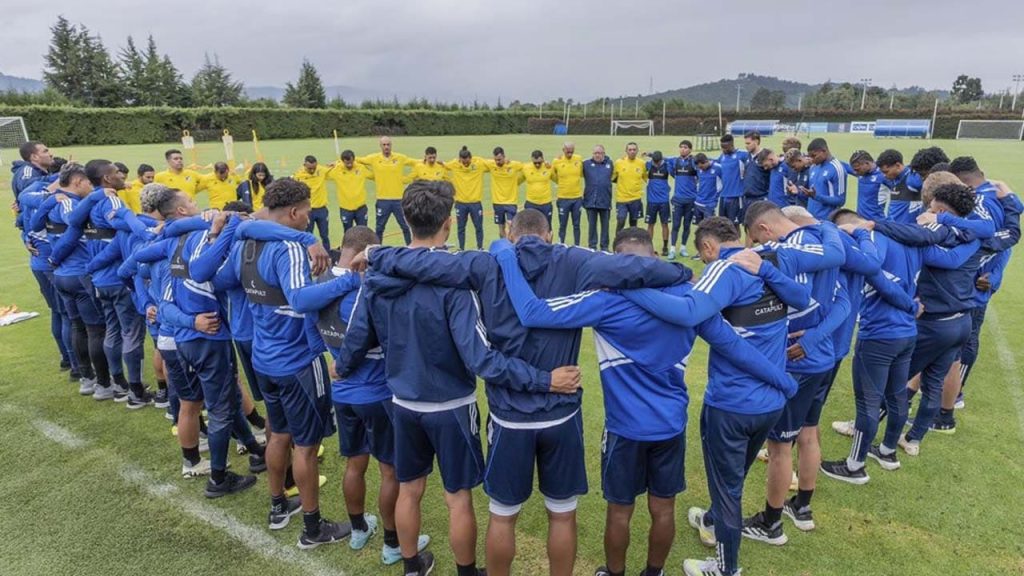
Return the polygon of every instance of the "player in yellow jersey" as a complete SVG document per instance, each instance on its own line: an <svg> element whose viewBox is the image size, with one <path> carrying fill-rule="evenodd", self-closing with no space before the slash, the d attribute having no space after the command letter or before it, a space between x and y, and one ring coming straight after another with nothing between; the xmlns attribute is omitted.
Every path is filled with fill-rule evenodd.
<svg viewBox="0 0 1024 576"><path fill-rule="evenodd" d="M155 175L155 171L153 167L147 164L140 164L137 170L137 174L138 178L134 180L128 188L118 191L118 196L126 206L130 208L134 213L138 214L142 212L141 201L140 197L142 188L146 185L152 183Z"/></svg>
<svg viewBox="0 0 1024 576"><path fill-rule="evenodd" d="M413 165L412 171L406 179L406 183L416 180L438 181L447 180L448 169L441 163L437 162L437 150L432 146L428 146L425 150L423 161Z"/></svg>
<svg viewBox="0 0 1024 576"><path fill-rule="evenodd" d="M483 250L483 234L482 199L484 174L489 170L484 160L473 157L467 147L463 146L460 151L458 159L446 162L445 166L450 172L450 179L455 191L455 207L457 226L457 236L460 250L465 250L465 239L467 220L471 218L474 226L477 246L477 250Z"/></svg>
<svg viewBox="0 0 1024 576"><path fill-rule="evenodd" d="M197 191L207 190L209 197L209 207L221 211L228 202L238 201L238 189L243 180L240 176L232 173L227 163L218 161L214 166L214 172L201 178Z"/></svg>
<svg viewBox="0 0 1024 576"><path fill-rule="evenodd" d="M615 161L613 179L616 183L617 232L623 229L628 215L630 227L635 227L643 215L642 195L646 185L647 178L646 163L642 158L638 158L638 145L634 142L629 142L626 147L626 156Z"/></svg>
<svg viewBox="0 0 1024 576"><path fill-rule="evenodd" d="M263 197L266 187L273 181L273 177L269 169L265 163L261 162L256 162L250 169L245 180L239 185L237 192L238 198L249 205L252 212L259 212L263 207Z"/></svg>
<svg viewBox="0 0 1024 576"><path fill-rule="evenodd" d="M413 165L416 161L404 155L393 152L391 139L387 136L382 136L379 141L381 152L355 158L357 163L367 166L371 169L375 179L376 195L376 233L381 240L385 239L384 232L388 221L393 214L401 229L406 244L410 244L411 236L401 208L401 201L406 183L404 173L405 167Z"/></svg>
<svg viewBox="0 0 1024 576"><path fill-rule="evenodd" d="M327 206L327 198L326 181L329 168L319 165L315 156L307 155L304 159L303 168L294 173L293 178L306 184L310 190L310 201L311 207L307 232L312 232L315 225L325 249L330 247L329 224L329 212Z"/></svg>
<svg viewBox="0 0 1024 576"><path fill-rule="evenodd" d="M507 232L516 213L519 193L519 186L524 180L522 173L522 163L508 160L502 147L498 146L493 151L493 160L486 161L491 177L491 195L494 217L494 223L499 227L499 236L503 239L507 237Z"/></svg>
<svg viewBox="0 0 1024 576"><path fill-rule="evenodd" d="M563 154L552 162L552 169L554 170L557 187L557 205L559 217L559 238L561 243L565 243L566 231L570 216L573 228L574 245L580 245L581 235L581 215L583 204L583 160L581 156L573 154L575 147L573 142L565 142L562 150Z"/></svg>
<svg viewBox="0 0 1024 576"><path fill-rule="evenodd" d="M555 180L554 172L550 166L545 163L543 152L535 149L531 154L531 163L524 164L522 170L526 186L526 200L523 208L540 211L545 217L550 225L552 217L552 196L551 183Z"/></svg>
<svg viewBox="0 0 1024 576"><path fill-rule="evenodd" d="M367 200L366 181L375 178L368 167L356 164L354 151L346 150L341 153L341 162L331 167L327 177L335 183L337 189L340 214L344 231L347 231L354 226L367 226Z"/></svg>
<svg viewBox="0 0 1024 576"><path fill-rule="evenodd" d="M191 199L195 199L201 176L198 172L184 168L184 160L181 151L176 149L171 149L165 152L165 159L167 163L167 170L156 173L154 177L154 182L185 192Z"/></svg>

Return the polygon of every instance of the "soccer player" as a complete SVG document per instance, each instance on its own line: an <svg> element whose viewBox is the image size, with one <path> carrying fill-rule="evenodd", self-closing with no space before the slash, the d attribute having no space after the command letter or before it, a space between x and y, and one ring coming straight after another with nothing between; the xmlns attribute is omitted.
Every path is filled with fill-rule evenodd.
<svg viewBox="0 0 1024 576"><path fill-rule="evenodd" d="M764 168L755 160L761 151L761 134L757 131L748 131L744 136L744 147L747 155L743 172L743 200L740 218L741 219L746 208L754 202L767 199L770 186L770 171Z"/></svg>
<svg viewBox="0 0 1024 576"><path fill-rule="evenodd" d="M244 179L231 172L230 168L226 162L215 162L213 173L203 176L196 191L207 191L209 196L209 207L220 211L227 203L239 200L238 189Z"/></svg>
<svg viewBox="0 0 1024 576"><path fill-rule="evenodd" d="M184 160L181 151L176 149L170 149L165 152L166 170L156 173L154 177L154 182L164 185L170 188L183 191L194 199L197 193L201 175L195 171L184 167Z"/></svg>
<svg viewBox="0 0 1024 576"><path fill-rule="evenodd" d="M616 202L617 218L616 233L624 228L628 217L630 227L635 227L644 214L643 203L641 197L648 176L645 162L638 157L638 146L635 142L631 142L626 145L626 156L615 161L613 179L616 184Z"/></svg>
<svg viewBox="0 0 1024 576"><path fill-rule="evenodd" d="M522 173L522 163L508 160L501 146L493 148L493 160L486 161L491 178L491 197L494 216L494 223L498 226L500 239L506 238L508 229L516 213L519 194L519 186L524 180Z"/></svg>
<svg viewBox="0 0 1024 576"><path fill-rule="evenodd" d="M809 175L809 186L805 192L809 197L806 209L817 219L827 221L832 211L843 206L846 200L846 183L847 175L846 170L842 163L832 155L825 140L821 138L816 138L808 144L808 154L812 163Z"/></svg>
<svg viewBox="0 0 1024 576"><path fill-rule="evenodd" d="M11 187L16 201L20 193L32 183L47 176L54 159L52 154L45 144L35 141L27 141L19 147L20 160L13 162L11 167L12 177Z"/></svg>
<svg viewBox="0 0 1024 576"><path fill-rule="evenodd" d="M888 220L899 223L914 223L922 208L921 195L922 177L903 164L903 155L897 150L889 149L882 152L877 159L877 165L884 176L883 185L888 189L889 197Z"/></svg>
<svg viewBox="0 0 1024 576"><path fill-rule="evenodd" d="M661 151L654 151L651 155L645 166L647 174L647 201L646 222L648 226L648 233L653 238L654 229L660 217L662 228L662 234L663 246L662 255L668 257L670 208L669 202L670 186L668 182L671 171L671 165L663 157Z"/></svg>
<svg viewBox="0 0 1024 576"><path fill-rule="evenodd" d="M702 221L715 216L715 209L719 199L719 195L722 188L722 176L721 167L718 163L714 162L703 153L698 153L695 158L695 162L698 172L698 185L697 198L695 202L695 213L694 222L698 224Z"/></svg>
<svg viewBox="0 0 1024 576"><path fill-rule="evenodd" d="M437 162L437 149L431 145L425 148L424 159L413 164L411 172L405 180L406 183L416 180L440 181L448 179L448 171L442 163Z"/></svg>
<svg viewBox="0 0 1024 576"><path fill-rule="evenodd" d="M660 575L674 537L674 497L685 489L684 470L687 393L683 374L684 361L672 361L688 357L697 333L717 347L735 347L735 358L744 358L753 371L777 385L795 387L778 362L775 367L733 331L717 314L698 325L696 331L660 321L621 295L606 291L586 291L569 297L543 300L537 298L518 264L514 250L509 248L497 253L512 300L523 323L532 328L571 328L594 327L605 399L606 431L602 443L602 485L608 505L605 533L606 565L596 570L598 575L616 576L626 573L625 557L629 542L629 527L636 495L647 492L652 523L645 575ZM626 228L615 237L616 253L630 253L647 258L656 258L649 234L638 228ZM692 289L687 283L665 289L666 293L682 297ZM626 358L631 362L613 362Z"/></svg>
<svg viewBox="0 0 1024 576"><path fill-rule="evenodd" d="M674 181L674 192L671 199L671 205L672 219L670 248L668 256L670 260L675 258L679 239L680 228L682 231L681 246L679 250L679 255L684 258L688 256L687 247L690 234L691 223L694 219L694 205L697 197L698 173L695 161L691 155L692 143L688 140L682 140L679 146L679 156L669 159L671 173Z"/></svg>
<svg viewBox="0 0 1024 576"><path fill-rule="evenodd" d="M339 375L346 377L378 341L384 352L388 384L394 394L395 467L400 486L396 517L405 574L428 575L433 569L433 555L417 552L420 523L420 505L435 454L438 459L448 507L452 549L460 576L475 576L476 521L473 511L471 489L481 482L484 470L475 393L475 375L518 391L575 393L579 386L579 369L563 368L550 373L538 370L519 359L507 357L491 348L479 316L479 301L473 292L417 283L413 280L371 272L366 277L364 295L356 307L366 307L368 330L347 333L338 364ZM415 182L408 187L401 205L415 237L411 247L433 250L444 246L450 231L453 196L452 185L442 182Z"/></svg>
<svg viewBox="0 0 1024 576"><path fill-rule="evenodd" d="M889 190L882 187L885 176L876 164L872 156L867 151L859 150L851 154L848 173L857 177L858 184L857 193L857 212L864 220L886 220L886 205L889 200Z"/></svg>
<svg viewBox="0 0 1024 576"><path fill-rule="evenodd" d="M398 223L406 244L410 242L410 234L400 207L405 183L404 167L414 165L416 161L402 154L392 151L392 142L389 136L382 136L379 141L381 152L355 158L356 162L367 166L372 170L375 181L376 233L383 241L388 222L393 214ZM436 150L434 155L436 161Z"/></svg>
<svg viewBox="0 0 1024 576"><path fill-rule="evenodd" d="M240 200L248 204L253 212L257 212L263 209L263 197L266 188L273 180L273 176L265 163L261 162L256 162L251 168L246 178L242 181L237 190L237 195Z"/></svg>
<svg viewBox="0 0 1024 576"><path fill-rule="evenodd" d="M551 183L556 179L553 171L544 159L543 152L535 149L531 154L531 162L523 165L522 170L524 181L526 185L526 196L524 208L536 210L544 215L550 226L552 218L552 198Z"/></svg>
<svg viewBox="0 0 1024 576"><path fill-rule="evenodd" d="M367 202L366 181L375 179L373 173L363 165L356 165L354 151L346 150L341 153L341 161L329 169L328 178L334 182L337 190L340 216L343 226L343 230L347 231L354 226L367 226Z"/></svg>
<svg viewBox="0 0 1024 576"><path fill-rule="evenodd" d="M484 174L490 169L484 160L474 157L467 147L463 146L459 152L458 158L443 164L450 172L450 177L455 193L455 207L459 250L464 250L466 233L467 221L471 219L473 224L478 251L483 249L483 207L482 203Z"/></svg>
<svg viewBox="0 0 1024 576"><path fill-rule="evenodd" d="M308 155L304 158L303 168L292 175L294 179L307 185L311 194L311 209L307 232L312 232L315 225L325 249L330 247L329 222L329 213L327 205L327 196L326 181L331 168L319 166L316 156Z"/></svg>
<svg viewBox="0 0 1024 576"><path fill-rule="evenodd" d="M949 169L950 160L941 147L932 146L927 148L920 149L912 158L909 166L914 173L918 174L923 181L926 178L934 171L938 169Z"/></svg>
<svg viewBox="0 0 1024 576"><path fill-rule="evenodd" d="M612 180L614 169L614 162L608 158L602 145L596 145L593 150L592 157L583 163L584 192L583 203L587 213L588 227L588 247L593 250L609 251L609 237L608 230L612 200Z"/></svg>
<svg viewBox="0 0 1024 576"><path fill-rule="evenodd" d="M575 146L573 142L565 142L562 149L562 155L558 156L552 163L557 188L556 201L559 217L559 242L565 244L566 231L571 216L573 231L574 245L579 246L581 238L581 212L583 205L583 161L580 156L574 154Z"/></svg>
<svg viewBox="0 0 1024 576"><path fill-rule="evenodd" d="M136 214L143 213L140 197L141 191L144 186L153 182L155 175L155 171L153 167L148 164L140 164L137 170L137 179L131 182L130 186L118 192L118 196L122 203Z"/></svg>
<svg viewBox="0 0 1024 576"><path fill-rule="evenodd" d="M716 162L720 166L721 172L722 185L718 215L730 219L737 227L742 222L741 215L741 200L743 196L743 188L744 170L750 156L744 151L736 151L733 134L726 134L720 138L721 154Z"/></svg>
<svg viewBox="0 0 1024 576"><path fill-rule="evenodd" d="M788 168L786 164L780 161L779 157L773 150L766 148L762 148L752 161L755 164L768 174L768 191L766 199L772 202L781 208L787 206L791 205L791 199L786 193L786 175Z"/></svg>
<svg viewBox="0 0 1024 576"><path fill-rule="evenodd" d="M786 177L786 191L792 201L789 203L806 207L808 200L806 190L810 185L809 179L811 162L809 158L802 153L799 149L790 149L784 153L784 162L787 168Z"/></svg>

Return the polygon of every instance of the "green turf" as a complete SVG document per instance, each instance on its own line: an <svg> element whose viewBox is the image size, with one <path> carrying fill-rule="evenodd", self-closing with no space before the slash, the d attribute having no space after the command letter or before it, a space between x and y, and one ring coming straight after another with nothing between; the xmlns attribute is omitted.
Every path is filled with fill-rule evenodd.
<svg viewBox="0 0 1024 576"><path fill-rule="evenodd" d="M44 318L0 329L0 458L7 472L0 477L0 574L125 574L256 573L301 574L343 571L348 574L400 573L378 565L380 536L364 551L355 554L344 545L296 555L297 524L271 536L263 530L268 500L264 478L246 494L207 503L201 496L201 481L184 481L177 475L179 453L166 421L155 409L129 413L123 406L84 399L57 369L57 356ZM904 457L902 470L890 474L869 463L872 482L859 488L821 478L814 501L818 531L805 535L786 523L791 542L780 549L745 541L740 555L746 574L1024 574L1024 495L1019 486L1024 474L1024 394L1014 355L1024 341L1014 326L1024 318L1024 297L1016 290L1024 276L1018 257L1009 266L1002 290L990 307L982 347L956 437L929 435L918 459ZM580 360L585 376L586 439L591 493L580 501L577 574L590 574L603 559L604 504L600 494L599 449L603 416L597 368L588 334ZM687 492L677 500L677 540L669 560L668 573L679 573L682 559L709 555L684 522L687 507L708 504L696 422L706 375L706 345L697 345L687 375L692 399L688 443ZM562 141L555 136L396 137L395 150L415 157L427 145L436 145L448 159L464 144L480 156L501 144L512 158L525 160L536 147L555 157ZM5 210L0 226L9 231L0 237L0 303L45 312L12 224L13 216ZM1023 143L940 141L950 156L973 154L990 175L1024 191ZM527 503L519 525L516 573L545 573L545 518L541 501ZM447 543L446 516L439 484L432 478L424 503L424 530L433 537L439 575L455 573ZM306 153L317 154L323 162L335 155L331 140L261 142L272 170L279 175L293 171ZM95 157L160 166L165 145L57 149L56 153L82 161ZM844 135L828 137L838 157L846 159L856 147L876 152L893 145L909 157L923 142ZM342 464L332 437L323 471L331 478L323 493L323 511L329 518L343 518L340 482ZM822 421L853 416L849 369L844 366ZM631 574L643 569L647 523L643 499L639 500L628 564ZM764 466L756 463L746 487L745 511L754 512L764 500ZM577 151L587 156L592 145L601 141L616 158L629 137L576 137ZM825 458L845 457L850 442L825 429L822 440ZM674 152L679 137L635 137L643 149ZM69 447L48 439L56 433L46 423L57 424L86 444ZM478 490L475 498L480 522L479 558L482 563L487 499ZM200 164L216 161L222 153L219 143L200 145ZM364 138L342 142L359 154L375 150L375 140ZM237 158L254 160L251 146L237 145ZM332 208L332 238L340 241L341 225ZM234 467L245 469L243 457L231 456ZM7 178L0 185L0 197L10 194ZM486 222L488 241L496 235L494 225ZM780 138L769 138L765 145L778 147ZM377 475L371 474L371 495Z"/></svg>

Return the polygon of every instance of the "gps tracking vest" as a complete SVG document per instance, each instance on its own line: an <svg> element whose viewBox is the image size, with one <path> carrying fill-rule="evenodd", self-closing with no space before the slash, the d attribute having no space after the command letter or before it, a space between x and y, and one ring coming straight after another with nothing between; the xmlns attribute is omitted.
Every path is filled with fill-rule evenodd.
<svg viewBox="0 0 1024 576"><path fill-rule="evenodd" d="M169 264L169 269L172 276L177 278L188 279L190 278L188 262L183 258L183 253L188 234L184 234L178 238L177 245Z"/></svg>
<svg viewBox="0 0 1024 576"><path fill-rule="evenodd" d="M729 324L735 327L753 327L783 320L787 317L788 308L769 286L765 283L763 293L757 301L749 304L729 307L722 310L722 315ZM763 259L775 265L777 261L777 255L773 252L760 253Z"/></svg>
<svg viewBox="0 0 1024 576"><path fill-rule="evenodd" d="M332 349L337 349L341 348L347 328L347 323L340 317L340 305L342 298L338 297L320 310L317 320L317 328L325 344ZM337 278L332 269L328 269L316 279L317 283L329 282Z"/></svg>
<svg viewBox="0 0 1024 576"><path fill-rule="evenodd" d="M242 251L241 282L247 297L253 303L270 306L289 306L282 289L269 285L259 272L258 267L259 259L265 247L265 242L250 239L245 241Z"/></svg>
<svg viewBox="0 0 1024 576"><path fill-rule="evenodd" d="M921 192L908 185L906 177L903 177L895 187L891 188L890 201L919 202L921 201Z"/></svg>
<svg viewBox="0 0 1024 576"><path fill-rule="evenodd" d="M660 165L656 165L652 162L650 167L648 170L648 176L649 180L668 180L669 176L669 169L668 162L663 160Z"/></svg>

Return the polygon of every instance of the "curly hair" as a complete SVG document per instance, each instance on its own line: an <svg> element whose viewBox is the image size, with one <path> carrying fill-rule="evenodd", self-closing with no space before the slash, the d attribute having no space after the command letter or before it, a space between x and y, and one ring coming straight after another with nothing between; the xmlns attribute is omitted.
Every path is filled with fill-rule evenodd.
<svg viewBox="0 0 1024 576"><path fill-rule="evenodd" d="M949 163L950 159L941 148L933 146L919 150L913 157L910 163L911 169L923 176L927 175L937 163Z"/></svg>
<svg viewBox="0 0 1024 576"><path fill-rule="evenodd" d="M264 206L270 209L274 209L293 206L310 199L310 188L304 183L289 177L285 177L275 180L266 187L263 202Z"/></svg>
<svg viewBox="0 0 1024 576"><path fill-rule="evenodd" d="M715 239L719 242L732 242L740 240L740 233L731 220L723 217L712 217L703 220L698 226L695 235L695 242L698 247L707 236Z"/></svg>
<svg viewBox="0 0 1024 576"><path fill-rule="evenodd" d="M158 209L161 199L165 197L167 191L172 191L172 189L164 185L155 183L151 183L142 187L140 191L140 203L142 212L149 213Z"/></svg>
<svg viewBox="0 0 1024 576"><path fill-rule="evenodd" d="M971 187L961 184L943 184L937 187L934 192L934 201L943 203L955 212L959 216L963 217L969 214L974 210L975 204L975 193Z"/></svg>

